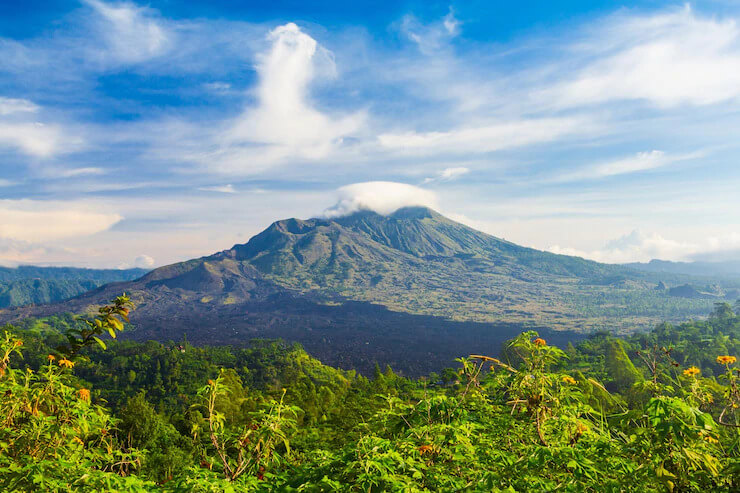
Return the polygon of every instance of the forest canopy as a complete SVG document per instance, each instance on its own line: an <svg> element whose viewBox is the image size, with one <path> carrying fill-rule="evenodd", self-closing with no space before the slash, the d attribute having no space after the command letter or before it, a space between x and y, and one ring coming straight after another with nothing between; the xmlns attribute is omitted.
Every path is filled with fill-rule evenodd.
<svg viewBox="0 0 740 493"><path fill-rule="evenodd" d="M560 350L534 332L525 332L504 344L499 358L472 354L459 359L456 366L412 381L378 366L371 378L323 365L295 344L255 339L248 347L194 347L187 340L165 343L110 340L125 328L131 302L124 295L86 321L66 316L22 323L23 328L5 327L0 345L0 488L6 491L72 490L163 491L688 491L728 491L740 489L740 365L740 318L731 304L719 303L706 321L660 325L650 332L620 339L602 331Z"/></svg>

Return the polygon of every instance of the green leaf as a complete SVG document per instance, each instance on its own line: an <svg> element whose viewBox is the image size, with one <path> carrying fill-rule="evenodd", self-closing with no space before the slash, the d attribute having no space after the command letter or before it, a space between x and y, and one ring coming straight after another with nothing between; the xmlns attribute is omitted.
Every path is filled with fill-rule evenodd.
<svg viewBox="0 0 740 493"><path fill-rule="evenodd" d="M106 344L99 338L94 336L93 335L93 339L100 345L103 350L106 350L107 348Z"/></svg>

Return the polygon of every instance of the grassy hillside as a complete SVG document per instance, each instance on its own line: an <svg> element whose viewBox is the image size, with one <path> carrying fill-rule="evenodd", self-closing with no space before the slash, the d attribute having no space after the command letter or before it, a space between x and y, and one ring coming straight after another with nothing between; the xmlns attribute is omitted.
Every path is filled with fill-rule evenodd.
<svg viewBox="0 0 740 493"><path fill-rule="evenodd" d="M15 268L0 267L0 308L4 308L23 305L48 303L68 299L100 286L111 282L132 280L144 275L147 271L142 269L108 270L65 267L51 267L22 266Z"/></svg>

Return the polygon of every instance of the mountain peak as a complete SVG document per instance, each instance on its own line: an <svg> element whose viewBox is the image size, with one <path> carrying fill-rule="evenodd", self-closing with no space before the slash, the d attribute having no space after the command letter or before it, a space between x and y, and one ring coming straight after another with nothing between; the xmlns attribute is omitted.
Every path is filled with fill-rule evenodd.
<svg viewBox="0 0 740 493"><path fill-rule="evenodd" d="M370 209L361 209L345 216L341 216L329 218L328 220L343 224L350 224L359 221L370 219L378 221L437 219L442 220L446 219L444 216L430 208L423 206L404 206L388 214L383 214Z"/></svg>
<svg viewBox="0 0 740 493"><path fill-rule="evenodd" d="M439 218L445 217L428 207L420 206L410 206L401 208L392 213L390 217L398 219L416 219Z"/></svg>
<svg viewBox="0 0 740 493"><path fill-rule="evenodd" d="M349 268L357 271L371 259L378 262L410 262L409 256L419 258L433 257L440 258L460 256L485 255L495 251L508 254L519 247L451 220L431 209L423 206L401 207L387 216L370 210L361 210L349 215L334 218L288 219L275 222L265 230L251 239L247 244L236 245L226 254L230 257L251 262L264 273L284 275L297 269L319 269L326 274L342 272Z"/></svg>

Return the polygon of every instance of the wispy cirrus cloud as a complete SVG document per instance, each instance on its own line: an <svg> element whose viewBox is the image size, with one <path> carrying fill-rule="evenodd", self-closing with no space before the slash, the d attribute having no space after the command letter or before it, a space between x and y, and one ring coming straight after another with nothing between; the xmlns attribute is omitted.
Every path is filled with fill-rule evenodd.
<svg viewBox="0 0 740 493"><path fill-rule="evenodd" d="M406 15L401 22L400 29L408 38L417 45L420 51L426 55L438 56L440 51L446 47L451 39L457 36L460 32L461 27L461 23L455 16L454 11L451 7L448 14L439 21L429 24L423 24L412 15Z"/></svg>
<svg viewBox="0 0 740 493"><path fill-rule="evenodd" d="M616 14L597 28L586 28L581 38L568 48L568 52L576 61L572 77L562 77L560 82L552 87L541 89L536 96L552 101L557 106L580 106L623 100L642 100L660 107L669 108L684 104L699 106L733 100L737 101L740 96L740 29L735 19L721 19L698 16L687 4L684 8L651 15Z"/></svg>
<svg viewBox="0 0 740 493"><path fill-rule="evenodd" d="M234 186L230 184L220 185L200 187L199 186L198 190L203 191L223 193L227 193L232 194L237 192Z"/></svg>
<svg viewBox="0 0 740 493"><path fill-rule="evenodd" d="M566 182L602 179L622 175L626 175L661 168L679 162L697 159L704 156L705 152L698 152L676 155L671 155L659 150L640 152L632 156L602 163L594 166L582 168L571 172L566 172L552 179L553 182Z"/></svg>
<svg viewBox="0 0 740 493"><path fill-rule="evenodd" d="M62 124L45 122L40 114L44 108L27 99L0 97L0 148L10 149L37 158L48 158L56 154L72 152L82 147L83 139L67 131Z"/></svg>
<svg viewBox="0 0 740 493"><path fill-rule="evenodd" d="M33 157L46 158L58 153L69 152L83 144L80 139L65 134L64 130L59 125L36 122L5 122L0 119L0 148L4 147L16 150Z"/></svg>
<svg viewBox="0 0 740 493"><path fill-rule="evenodd" d="M151 59L166 54L175 44L174 33L158 20L156 11L130 3L107 3L100 0L84 0L94 11L96 15L92 20L92 26L100 38L104 41L106 49L99 53L100 61L118 63L135 63Z"/></svg>
<svg viewBox="0 0 740 493"><path fill-rule="evenodd" d="M16 113L34 113L38 111L39 107L31 101L25 99L0 97L0 116L8 115Z"/></svg>
<svg viewBox="0 0 740 493"><path fill-rule="evenodd" d="M378 141L381 147L411 154L447 153L466 154L490 152L553 141L559 138L578 133L593 131L594 126L579 118L564 117L558 118L524 119L492 123L480 126L463 126L451 130L426 132L407 131L398 133L384 133L378 136Z"/></svg>
<svg viewBox="0 0 740 493"><path fill-rule="evenodd" d="M432 183L438 181L450 181L458 178L470 172L470 169L466 167L449 167L437 172L435 176L426 178L424 181L425 184Z"/></svg>

